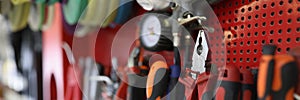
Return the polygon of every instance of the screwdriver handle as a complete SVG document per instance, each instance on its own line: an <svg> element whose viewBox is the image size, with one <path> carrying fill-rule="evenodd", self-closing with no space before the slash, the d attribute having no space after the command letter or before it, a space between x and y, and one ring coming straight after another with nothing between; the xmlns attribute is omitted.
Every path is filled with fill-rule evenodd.
<svg viewBox="0 0 300 100"><path fill-rule="evenodd" d="M162 61L156 61L156 62L152 64L150 71L148 75L148 77L146 85L146 91L147 99L150 100L161 100L161 99L165 94L167 90L169 78L169 71L168 67L166 63Z"/></svg>

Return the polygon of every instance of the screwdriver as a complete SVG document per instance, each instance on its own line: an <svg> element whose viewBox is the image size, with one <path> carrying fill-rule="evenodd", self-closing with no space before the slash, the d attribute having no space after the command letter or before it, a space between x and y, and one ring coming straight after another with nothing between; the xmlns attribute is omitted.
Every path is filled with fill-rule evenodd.
<svg viewBox="0 0 300 100"><path fill-rule="evenodd" d="M147 99L150 100L161 100L161 99L165 94L167 90L169 77L169 69L166 63L167 62L159 61L155 61L151 66L151 68L149 72L146 87L146 91Z"/></svg>
<svg viewBox="0 0 300 100"><path fill-rule="evenodd" d="M293 96L295 89L296 84L297 86L297 76L298 72L297 65L294 58L292 56L288 55L275 55L275 51L277 47L274 45L267 45L263 47L263 56L262 56L259 68L258 81L257 87L258 97L259 100L294 100Z"/></svg>

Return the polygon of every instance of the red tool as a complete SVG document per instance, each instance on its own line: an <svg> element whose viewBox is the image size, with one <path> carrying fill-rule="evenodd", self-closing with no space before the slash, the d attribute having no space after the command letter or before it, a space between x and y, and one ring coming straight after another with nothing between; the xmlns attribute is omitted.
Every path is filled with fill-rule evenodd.
<svg viewBox="0 0 300 100"><path fill-rule="evenodd" d="M256 100L257 96L256 98L255 92L256 92L254 88L255 88L254 85L253 75L250 70L251 69L242 68L240 69L241 77L241 84L242 82L241 89L241 94L240 98L241 96L240 100Z"/></svg>
<svg viewBox="0 0 300 100"><path fill-rule="evenodd" d="M238 68L234 66L231 66L227 65L224 69L220 69L220 72L223 74L219 74L219 82L221 82L220 86L217 90L215 98L217 100L239 100L240 94L240 89L241 85L240 80L240 73Z"/></svg>
<svg viewBox="0 0 300 100"><path fill-rule="evenodd" d="M293 94L294 96L295 87L297 84L297 79L298 73L297 64L292 56L288 55L275 55L276 47L277 46L271 45L265 45L263 49L263 55L261 59L259 70L258 79L258 88L257 86L259 100L294 100Z"/></svg>

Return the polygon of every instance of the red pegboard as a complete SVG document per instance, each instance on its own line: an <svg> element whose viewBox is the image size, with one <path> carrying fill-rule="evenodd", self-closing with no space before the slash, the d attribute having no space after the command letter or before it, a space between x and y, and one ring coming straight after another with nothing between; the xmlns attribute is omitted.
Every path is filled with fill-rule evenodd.
<svg viewBox="0 0 300 100"><path fill-rule="evenodd" d="M229 0L225 0L213 6L214 11L218 17L224 32L224 38L226 47L227 61L226 59L227 64L234 65L238 67L258 67L260 58L262 54L262 46L266 44L273 44L278 45L277 54L285 54L292 48L300 45L300 0Z"/></svg>

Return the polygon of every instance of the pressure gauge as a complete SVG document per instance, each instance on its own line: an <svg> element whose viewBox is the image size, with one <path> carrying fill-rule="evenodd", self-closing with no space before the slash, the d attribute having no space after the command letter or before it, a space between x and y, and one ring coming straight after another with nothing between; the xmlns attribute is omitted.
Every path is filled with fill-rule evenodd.
<svg viewBox="0 0 300 100"><path fill-rule="evenodd" d="M138 4L144 8L142 9L144 9L149 11L154 9L155 10L161 10L167 8L169 6L170 2L169 0L137 0Z"/></svg>
<svg viewBox="0 0 300 100"><path fill-rule="evenodd" d="M140 24L140 36L141 44L146 50L153 51L157 51L166 50L170 51L173 50L172 36L171 29L171 24L168 20L168 16L161 14L153 13L149 13L144 15Z"/></svg>

